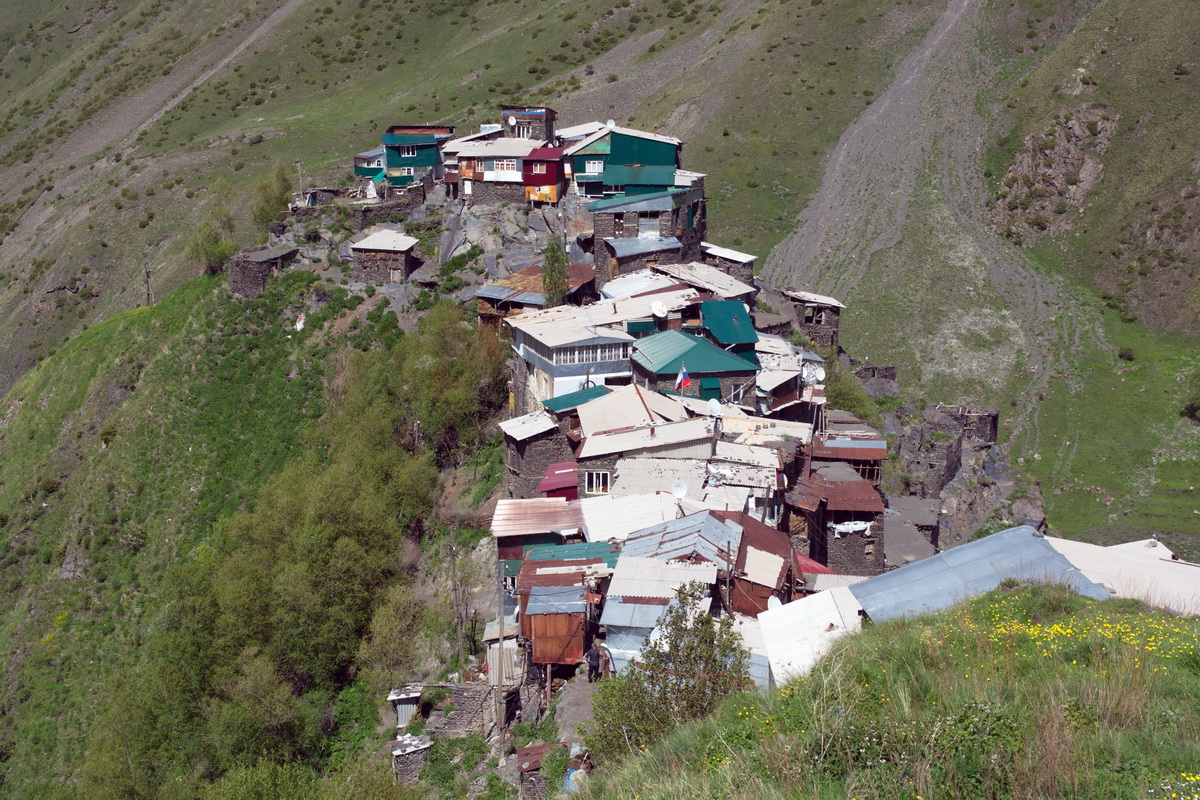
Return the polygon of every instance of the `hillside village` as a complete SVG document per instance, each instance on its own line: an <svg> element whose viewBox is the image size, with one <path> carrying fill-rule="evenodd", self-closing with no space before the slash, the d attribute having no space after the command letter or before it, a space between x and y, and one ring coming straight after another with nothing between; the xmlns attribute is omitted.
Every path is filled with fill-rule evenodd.
<svg viewBox="0 0 1200 800"><path fill-rule="evenodd" d="M302 222L317 222L315 235L272 224L270 245L238 254L229 264L234 293L252 297L291 262L328 263L412 322L424 299L445 293L475 307L478 325L500 332L511 345L509 416L497 424L504 448L504 481L489 524L496 544L496 616L486 629L486 656L450 685L449 711L420 719L424 686L400 686L388 697L398 724L392 751L397 776L416 779L434 738L483 731L498 739L513 722L541 720L559 695L560 707L587 706L590 689L578 674L590 646L602 650L606 673L619 673L638 657L682 584L704 584L715 616L732 616L750 654L750 674L757 688L776 686L809 669L836 639L871 622L938 610L1012 579L1061 580L1088 597L1137 596L1192 613L1200 609L1183 564L1154 539L1105 548L1048 537L1038 503L1014 498L1015 527L974 539L952 489L996 467L999 414L995 409L937 406L885 431L827 401L827 373L838 369L880 397L899 394L896 369L855 360L839 344L839 322L854 309L801 287L772 287L755 278L755 257L709 241L703 175L683 169L681 140L598 121L560 128L551 108L503 106L500 122L458 139L452 126L394 125L383 134L380 147L354 155L352 189L304 189L292 210ZM561 742L540 742L517 751L514 777L523 798L553 790L538 776L543 757L569 745L573 769L589 765L577 733L560 723ZM542 261L547 248L561 247L568 260L561 304L546 299ZM354 219L353 232L340 240L326 234L335 209ZM884 472L903 464L908 493L888 493Z"/></svg>

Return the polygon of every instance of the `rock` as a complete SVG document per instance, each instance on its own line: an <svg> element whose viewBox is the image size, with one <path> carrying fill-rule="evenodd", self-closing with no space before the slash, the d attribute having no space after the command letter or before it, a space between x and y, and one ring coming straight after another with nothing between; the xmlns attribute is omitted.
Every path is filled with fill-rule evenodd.
<svg viewBox="0 0 1200 800"><path fill-rule="evenodd" d="M502 237L506 240L515 240L521 237L524 232L522 228L516 221L511 219L506 216L502 216L500 222L500 232Z"/></svg>
<svg viewBox="0 0 1200 800"><path fill-rule="evenodd" d="M495 254L490 252L483 255L483 264L490 278L495 279L500 277L499 269Z"/></svg>
<svg viewBox="0 0 1200 800"><path fill-rule="evenodd" d="M873 398L888 396L900 396L901 392L898 382L882 378L869 378L861 381L868 395Z"/></svg>
<svg viewBox="0 0 1200 800"><path fill-rule="evenodd" d="M559 222L558 212L550 208L543 208L540 212L546 225L548 231L556 235L560 234L561 228Z"/></svg>
<svg viewBox="0 0 1200 800"><path fill-rule="evenodd" d="M529 230L541 233L549 233L550 229L541 211L535 209L528 214L528 226Z"/></svg>

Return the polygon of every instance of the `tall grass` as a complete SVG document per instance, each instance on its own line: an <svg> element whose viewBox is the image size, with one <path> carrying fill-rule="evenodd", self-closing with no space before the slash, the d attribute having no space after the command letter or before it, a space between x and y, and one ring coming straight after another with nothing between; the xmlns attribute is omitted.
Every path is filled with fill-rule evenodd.
<svg viewBox="0 0 1200 800"><path fill-rule="evenodd" d="M774 692L734 697L707 719L677 731L658 746L613 772L597 771L588 782L583 798L916 798L1027 798L1050 797L1133 798L1164 796L1197 796L1200 780L1192 770L1200 759L1200 624L1121 601L1096 602L1077 597L1059 585L994 592L939 615L883 624L844 640L808 675Z"/></svg>

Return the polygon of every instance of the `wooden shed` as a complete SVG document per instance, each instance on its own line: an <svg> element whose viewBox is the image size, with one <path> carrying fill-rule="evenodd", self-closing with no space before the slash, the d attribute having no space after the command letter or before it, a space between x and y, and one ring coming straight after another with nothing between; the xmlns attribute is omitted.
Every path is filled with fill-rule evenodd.
<svg viewBox="0 0 1200 800"><path fill-rule="evenodd" d="M588 601L586 588L579 586L552 587L541 586L530 589L525 617L529 620L530 639L532 644L532 661L536 664L576 665L584 658L585 644L594 633L593 605Z"/></svg>

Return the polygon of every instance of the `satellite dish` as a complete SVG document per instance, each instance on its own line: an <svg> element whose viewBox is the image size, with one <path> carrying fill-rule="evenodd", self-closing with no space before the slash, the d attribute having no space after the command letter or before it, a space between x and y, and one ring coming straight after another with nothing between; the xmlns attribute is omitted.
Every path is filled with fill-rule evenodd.
<svg viewBox="0 0 1200 800"><path fill-rule="evenodd" d="M721 416L721 409L720 402L715 398L709 398L707 408L709 416L716 417Z"/></svg>
<svg viewBox="0 0 1200 800"><path fill-rule="evenodd" d="M616 122L612 119L608 119L606 123L606 128L612 129L616 127Z"/></svg>
<svg viewBox="0 0 1200 800"><path fill-rule="evenodd" d="M767 603L768 607L768 610L780 608L783 605L781 601L778 597L772 595L768 597Z"/></svg>
<svg viewBox="0 0 1200 800"><path fill-rule="evenodd" d="M516 118L515 117L510 115L508 119L508 125L511 126L515 126L517 122Z"/></svg>
<svg viewBox="0 0 1200 800"><path fill-rule="evenodd" d="M749 305L747 303L743 302L742 304L745 311L749 314L751 310Z"/></svg>
<svg viewBox="0 0 1200 800"><path fill-rule="evenodd" d="M817 366L814 375L814 377L817 382L824 381L826 378L826 372L824 368L820 366Z"/></svg>
<svg viewBox="0 0 1200 800"><path fill-rule="evenodd" d="M661 301L653 301L651 305L651 312L655 317L664 318L668 315L668 310L665 304Z"/></svg>
<svg viewBox="0 0 1200 800"><path fill-rule="evenodd" d="M671 486L671 494L677 499L682 499L686 496L688 487L684 481L680 480L675 480Z"/></svg>

